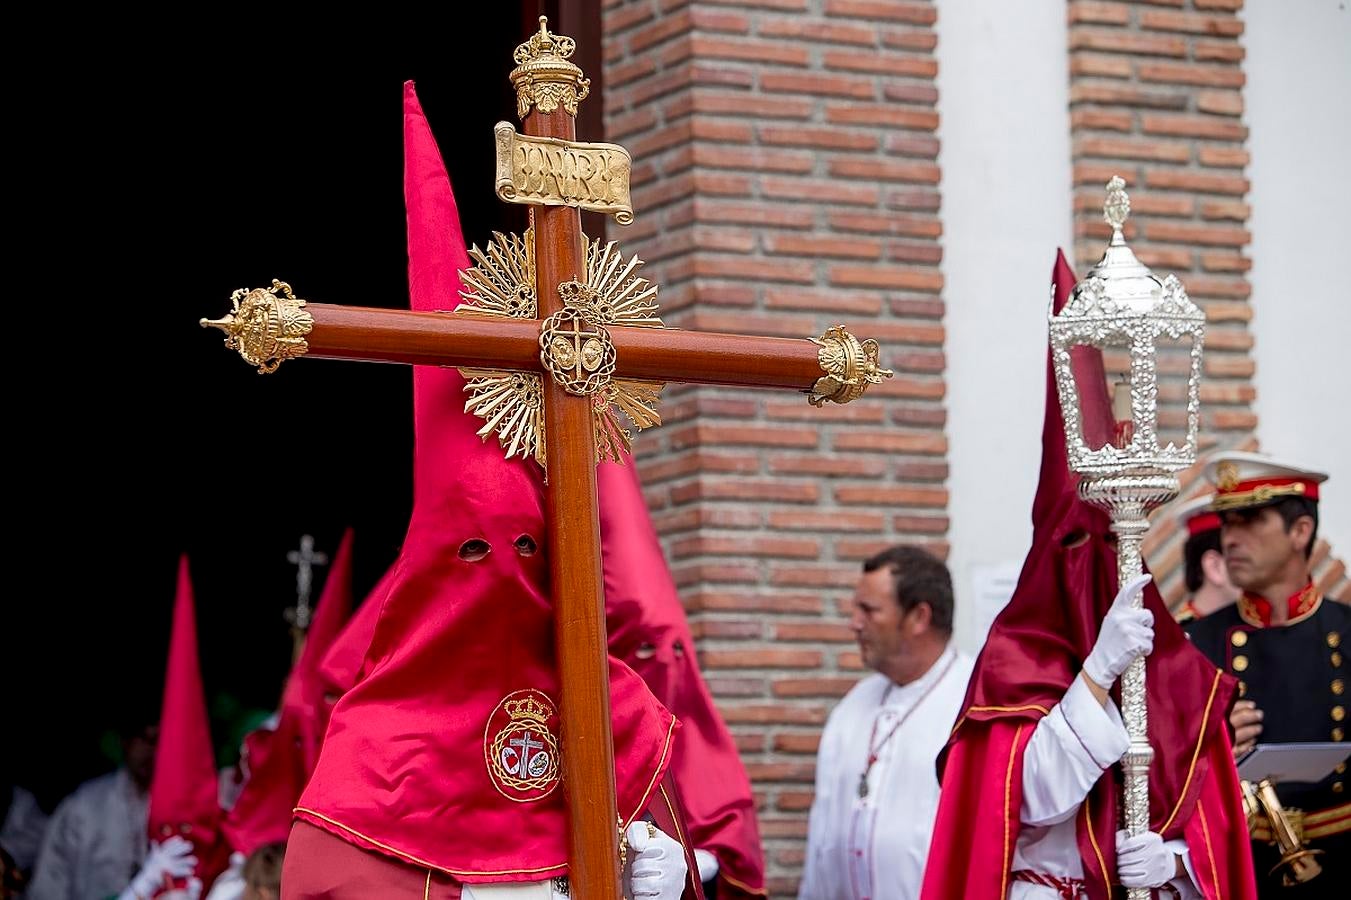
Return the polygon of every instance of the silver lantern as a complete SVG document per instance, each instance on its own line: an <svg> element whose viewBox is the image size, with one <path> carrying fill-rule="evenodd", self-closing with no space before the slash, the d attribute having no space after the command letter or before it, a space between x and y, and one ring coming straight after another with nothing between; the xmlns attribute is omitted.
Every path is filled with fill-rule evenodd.
<svg viewBox="0 0 1351 900"><path fill-rule="evenodd" d="M1069 466L1080 475L1079 497L1109 512L1118 541L1118 579L1122 584L1142 573L1141 542L1148 527L1147 512L1178 494L1177 472L1196 462L1199 415L1199 389L1205 317L1173 274L1161 280L1133 254L1121 232L1130 209L1122 178L1111 178L1103 211L1114 232L1101 259L1076 286L1061 313L1050 312L1049 325L1053 363L1064 420ZM1144 658L1138 658L1122 674L1122 714L1132 743L1124 756L1126 829L1133 835L1149 830L1148 770L1153 754L1148 742ZM1071 365L1071 350L1078 346L1098 348L1121 369L1112 404L1117 427L1111 435L1086 435L1079 388ZM1186 374L1185 439L1160 441L1158 364L1165 344L1179 348L1170 358ZM1131 890L1131 900L1148 898L1149 890Z"/></svg>

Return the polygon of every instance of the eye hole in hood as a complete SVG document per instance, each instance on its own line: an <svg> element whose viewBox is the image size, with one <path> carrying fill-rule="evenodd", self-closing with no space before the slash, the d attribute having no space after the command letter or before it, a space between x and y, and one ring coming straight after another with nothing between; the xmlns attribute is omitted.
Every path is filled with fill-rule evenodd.
<svg viewBox="0 0 1351 900"><path fill-rule="evenodd" d="M491 545L485 540L478 538L465 540L460 546L458 554L461 559L468 562L478 562L488 556L491 551Z"/></svg>

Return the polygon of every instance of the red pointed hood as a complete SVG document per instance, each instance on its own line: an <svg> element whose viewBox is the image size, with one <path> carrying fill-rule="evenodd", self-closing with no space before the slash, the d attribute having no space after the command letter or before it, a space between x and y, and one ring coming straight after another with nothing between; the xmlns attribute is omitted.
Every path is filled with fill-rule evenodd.
<svg viewBox="0 0 1351 900"><path fill-rule="evenodd" d="M303 739L297 718L283 713L273 730L258 729L245 737L245 749L248 759L248 770L244 784L234 804L224 816L223 829L231 849L248 855L262 845L287 840L292 820L292 812L305 784L302 754Z"/></svg>
<svg viewBox="0 0 1351 900"><path fill-rule="evenodd" d="M631 458L623 464L607 461L597 467L597 485L602 536L607 627L610 653L631 665L651 687L657 698L670 707L688 673L698 677L688 623L645 502L636 469Z"/></svg>
<svg viewBox="0 0 1351 900"><path fill-rule="evenodd" d="M506 458L496 442L478 438L479 419L464 413L463 377L453 369L414 367L415 456L413 513L358 683L337 702L316 771L301 799L298 816L355 844L474 882L536 880L567 871L567 831L558 755L558 680L550 602L542 474L535 462ZM411 83L405 86L405 192L408 210L409 278L413 308L451 310L460 302L458 270L469 265L447 173ZM611 703L619 810L626 822L642 812L667 765L674 722L632 671L611 661Z"/></svg>
<svg viewBox="0 0 1351 900"><path fill-rule="evenodd" d="M945 796L960 797L965 793L947 789L973 777L973 772L947 772L948 759L969 760L973 755L953 752L966 740L978 745L998 726L1027 723L1021 737L1024 742L1033 724L1062 698L1096 640L1100 624L1117 590L1116 548L1107 513L1078 499L1078 477L1068 469L1064 425L1054 374L1048 362L1041 476L1033 506L1033 542L1012 598L995 621L971 677L962 714L938 763ZM1219 673L1185 638L1152 583L1143 597L1155 620L1155 648L1146 661L1150 740L1155 753L1150 772L1151 828L1178 838L1191 816L1215 751L1226 740L1225 719L1236 683ZM1093 828L1079 827L1080 848L1091 898L1103 898L1104 873L1115 873L1114 842L1120 796L1112 778L1103 778L1089 797ZM1114 426L1100 351L1083 346L1072 353L1086 439L1096 447L1110 439ZM933 846L965 847L974 834L959 816L945 817L942 800ZM1062 253L1057 255L1053 276L1057 312L1066 304L1076 279ZM977 776L991 779L980 789L1000 794L1009 767L1006 761ZM960 835L941 833L945 822L965 831ZM926 897L937 872L931 864L926 879Z"/></svg>
<svg viewBox="0 0 1351 900"><path fill-rule="evenodd" d="M597 471L609 651L640 674L659 699L681 722L671 768L684 808L686 826L693 846L712 852L719 859L719 898L764 895L764 862L751 785L732 738L699 671L693 639L644 498L637 470L630 459L627 465L604 461Z"/></svg>
<svg viewBox="0 0 1351 900"><path fill-rule="evenodd" d="M161 841L173 834L182 834L194 843L199 860L198 875L208 882L224 867L220 837L221 812L217 794L217 772L199 660L195 611L187 555L180 559L157 747L149 800L148 827L151 840Z"/></svg>
<svg viewBox="0 0 1351 900"><path fill-rule="evenodd" d="M283 694L282 715L294 717L302 740L301 747L303 769L307 774L313 770L328 719L328 709L324 701L325 688L321 673L322 662L346 625L352 611L352 529L346 529L327 576L301 655L293 669Z"/></svg>
<svg viewBox="0 0 1351 900"><path fill-rule="evenodd" d="M335 701L354 686L360 678L367 651L371 643L380 611L389 592L395 570L392 566L381 578L343 628L321 660L318 673L326 702L325 723Z"/></svg>
<svg viewBox="0 0 1351 900"><path fill-rule="evenodd" d="M1078 476L1069 469L1065 430L1054 373L1048 361L1040 475L1032 509L1033 530L1056 525L1065 506L1077 504ZM1087 440L1094 446L1101 446L1110 437L1113 423L1103 360L1100 352L1088 347L1074 347L1070 352L1083 409L1081 419ZM1062 251L1058 250L1053 268L1053 308L1058 314L1070 298L1076 279Z"/></svg>
<svg viewBox="0 0 1351 900"><path fill-rule="evenodd" d="M287 680L276 729L251 732L245 740L248 768L245 785L225 818L225 830L232 848L247 855L263 844L286 840L292 819L292 812L317 761L330 707L324 700L324 687L319 665L346 625L351 611L351 568L352 530L346 530L328 573L303 650Z"/></svg>

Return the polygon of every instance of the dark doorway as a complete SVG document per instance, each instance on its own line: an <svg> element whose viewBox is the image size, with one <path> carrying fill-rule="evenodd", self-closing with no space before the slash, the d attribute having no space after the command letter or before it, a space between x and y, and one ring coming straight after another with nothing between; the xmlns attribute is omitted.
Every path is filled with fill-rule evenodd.
<svg viewBox="0 0 1351 900"><path fill-rule="evenodd" d="M410 369L319 360L287 363L273 376L259 376L196 321L227 312L230 292L281 278L313 302L395 307L407 306L402 169L402 84L412 78L446 157L467 240L483 244L494 230L523 230L524 209L499 203L492 191L494 122L515 119L511 53L540 13L577 21L568 4L527 2L477 4L467 20L369 7L358 18L319 22L241 21L196 25L186 37L151 41L160 31L122 20L51 47L53 77L24 87L27 153L16 188L25 236L14 248L15 288L26 297L10 319L10 334L25 336L10 360L11 528L11 596L2 621L4 702L9 716L0 771L53 799L109 765L104 736L123 709L159 703L178 554L190 554L208 698L216 715L217 743L229 754L229 719L241 708L271 708L291 660L284 610L294 602L295 570L285 558L306 532L331 554L346 526L355 529L355 593L362 598L396 556L411 502ZM599 41L599 5L588 1L589 33L586 41Z"/></svg>

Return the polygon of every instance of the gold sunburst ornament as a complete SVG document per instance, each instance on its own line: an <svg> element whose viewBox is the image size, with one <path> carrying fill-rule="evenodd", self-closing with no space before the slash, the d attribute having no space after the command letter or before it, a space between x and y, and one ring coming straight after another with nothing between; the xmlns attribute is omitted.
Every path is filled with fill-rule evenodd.
<svg viewBox="0 0 1351 900"><path fill-rule="evenodd" d="M537 318L537 302L535 284L533 228L522 235L493 232L493 240L482 250L475 244L468 252L477 265L460 272L461 281L468 289L460 292L465 303L459 305L456 311L469 311L497 317Z"/></svg>
<svg viewBox="0 0 1351 900"><path fill-rule="evenodd" d="M656 300L658 287L636 273L644 263L636 256L626 258L616 244L587 241L585 282L569 282L561 286L566 309L546 321L541 334L541 363L568 392L591 396L598 460L621 460L632 444L632 433L624 426L620 412L639 430L659 424L660 383L610 378L614 355L605 326L662 327ZM495 432L508 457L533 458L543 467L545 444L542 377L539 373L461 369L467 380L465 410L485 420L478 433L483 439ZM461 273L463 301L455 311L496 317L537 318L538 308L535 286L533 229L521 235L496 233L485 248L471 247L470 255L477 265Z"/></svg>

